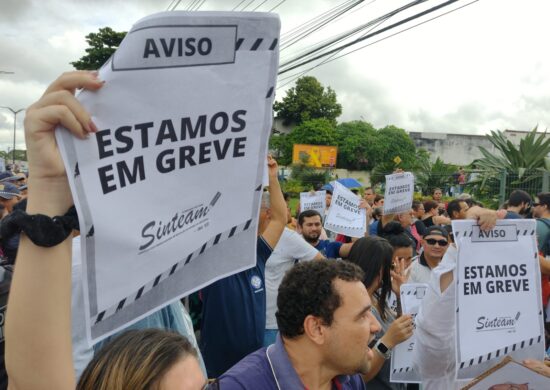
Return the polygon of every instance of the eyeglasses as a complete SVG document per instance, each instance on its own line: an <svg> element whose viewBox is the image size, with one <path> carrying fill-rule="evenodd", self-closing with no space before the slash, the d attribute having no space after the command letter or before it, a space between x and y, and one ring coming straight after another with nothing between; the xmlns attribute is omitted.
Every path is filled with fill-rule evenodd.
<svg viewBox="0 0 550 390"><path fill-rule="evenodd" d="M536 207L541 205L541 203L535 202L533 202L532 205L532 207Z"/></svg>
<svg viewBox="0 0 550 390"><path fill-rule="evenodd" d="M425 240L427 244L433 246L437 243L440 247L443 247L448 245L448 241L446 240L438 240L431 238Z"/></svg>

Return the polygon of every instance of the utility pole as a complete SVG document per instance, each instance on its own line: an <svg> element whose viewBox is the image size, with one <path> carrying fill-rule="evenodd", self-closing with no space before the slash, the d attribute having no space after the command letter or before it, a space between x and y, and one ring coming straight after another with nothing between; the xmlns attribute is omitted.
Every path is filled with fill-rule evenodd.
<svg viewBox="0 0 550 390"><path fill-rule="evenodd" d="M14 117L14 124L13 143L12 160L12 164L15 165L15 158L16 138L16 118L18 113L24 110L23 108L18 110L15 110L10 107L4 106L0 106L0 108L8 109L9 110L13 113Z"/></svg>

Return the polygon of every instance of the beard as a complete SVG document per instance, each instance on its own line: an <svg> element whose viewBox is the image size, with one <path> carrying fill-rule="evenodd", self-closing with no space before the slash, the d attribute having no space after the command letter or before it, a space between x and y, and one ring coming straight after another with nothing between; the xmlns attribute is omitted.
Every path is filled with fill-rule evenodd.
<svg viewBox="0 0 550 390"><path fill-rule="evenodd" d="M303 238L304 238L306 242L311 243L316 243L318 240L320 236L320 233L312 233L307 235L303 234Z"/></svg>

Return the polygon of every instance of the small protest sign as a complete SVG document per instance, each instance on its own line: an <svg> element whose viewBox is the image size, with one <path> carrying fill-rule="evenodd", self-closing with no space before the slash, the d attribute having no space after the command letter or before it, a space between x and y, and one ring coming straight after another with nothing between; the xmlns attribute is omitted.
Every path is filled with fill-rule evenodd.
<svg viewBox="0 0 550 390"><path fill-rule="evenodd" d="M75 139L66 131L57 131L57 140L63 155L80 221L82 236L85 300L89 338L95 342L136 321L170 302L226 276L255 265L257 221L271 120L278 61L279 18L276 14L223 12L167 12L148 16L134 25L110 60L101 68L99 76L106 84L99 92L84 91L76 97L90 113L99 131L86 140Z"/></svg>
<svg viewBox="0 0 550 390"><path fill-rule="evenodd" d="M413 360L414 348L416 340L415 333L409 339L395 346L392 352L390 378L390 382L417 383L421 381L419 375L413 368ZM408 283L402 285L400 291L402 310L403 314L410 314L413 318L413 323L416 330L416 318L422 301L426 293L428 286L422 283Z"/></svg>
<svg viewBox="0 0 550 390"><path fill-rule="evenodd" d="M335 181L331 183L334 188L330 209L330 211L325 219L324 228L333 232L346 235L352 237L361 237L365 234L366 228L366 210L359 207L360 203L360 199L358 196L341 184Z"/></svg>
<svg viewBox="0 0 550 390"><path fill-rule="evenodd" d="M455 241L458 247L456 279L457 378L461 380L474 378L493 365L504 356L509 355L518 360L529 358L540 359L544 358L544 335L539 263L536 242L536 224L534 220L500 220L494 228L487 231L481 230L475 221L453 221L453 229Z"/></svg>
<svg viewBox="0 0 550 390"><path fill-rule="evenodd" d="M401 173L397 173L385 176L386 178L384 204L384 214L390 214L406 212L410 210L412 206L414 187L414 177L412 173L408 172Z"/></svg>
<svg viewBox="0 0 550 390"><path fill-rule="evenodd" d="M309 192L304 192L300 193L300 211L302 212L308 210L313 210L317 211L321 215L321 219L323 219L325 214L326 198L326 191L322 190L323 191Z"/></svg>
<svg viewBox="0 0 550 390"><path fill-rule="evenodd" d="M550 378L539 373L515 361L511 357L507 357L499 363L482 374L467 385L461 388L464 390L545 390L550 388Z"/></svg>

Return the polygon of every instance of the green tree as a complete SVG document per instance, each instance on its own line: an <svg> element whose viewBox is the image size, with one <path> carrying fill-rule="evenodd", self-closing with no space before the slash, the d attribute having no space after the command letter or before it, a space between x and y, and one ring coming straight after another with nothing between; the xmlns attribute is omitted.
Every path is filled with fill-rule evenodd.
<svg viewBox="0 0 550 390"><path fill-rule="evenodd" d="M281 102L275 102L273 107L278 117L282 118L285 125L293 124L298 125L308 120L324 118L336 126L336 119L342 114L342 107L337 101L336 93L329 87L325 88L315 77L310 76L306 76L298 79L295 86L289 89Z"/></svg>
<svg viewBox="0 0 550 390"><path fill-rule="evenodd" d="M370 169L374 166L371 154L371 146L376 135L376 129L370 123L363 121L352 121L339 124L336 128L338 139L338 154L337 165L342 168L354 170Z"/></svg>
<svg viewBox="0 0 550 390"><path fill-rule="evenodd" d="M280 135L272 136L270 142L270 146L275 146L277 151L275 155L279 158L280 165L289 165L292 161L293 144L329 145L337 145L338 136L333 124L327 119L322 118L307 121L293 128L291 132L287 135Z"/></svg>
<svg viewBox="0 0 550 390"><path fill-rule="evenodd" d="M416 149L414 143L404 129L403 129L390 125L378 130L374 139L374 144L371 149L373 164L380 164L392 161L398 156L403 162L411 162L410 160L415 159Z"/></svg>
<svg viewBox="0 0 550 390"><path fill-rule="evenodd" d="M86 36L86 40L89 46L85 50L87 54L83 56L77 61L70 63L78 70L94 70L98 69L108 60L118 47L126 35L126 32L117 32L109 27L99 28L98 33L91 33Z"/></svg>

